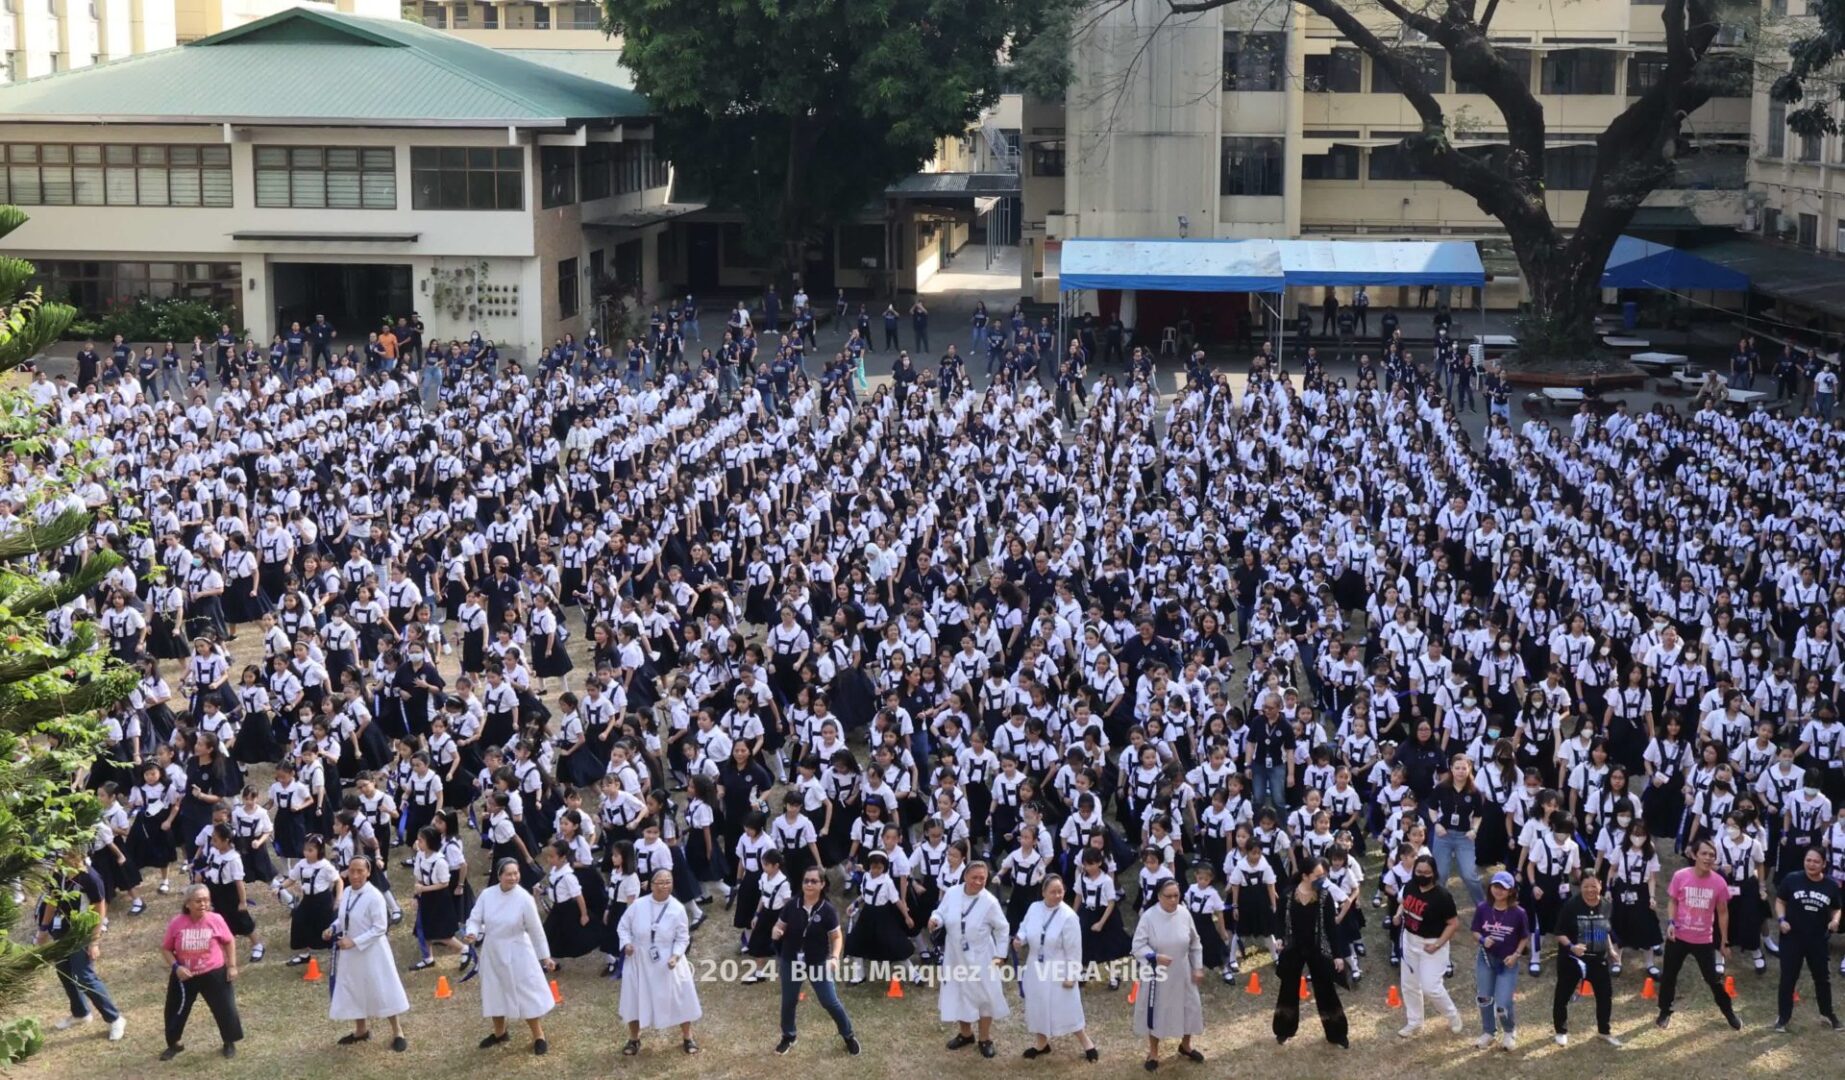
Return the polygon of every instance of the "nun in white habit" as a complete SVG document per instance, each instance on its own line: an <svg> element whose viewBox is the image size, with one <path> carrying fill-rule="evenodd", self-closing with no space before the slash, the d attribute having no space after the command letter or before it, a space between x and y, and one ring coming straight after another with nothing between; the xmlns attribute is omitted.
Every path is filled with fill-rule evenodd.
<svg viewBox="0 0 1845 1080"><path fill-rule="evenodd" d="M1086 1061L1097 1061L1099 1054L1087 1033L1080 986L1083 965L1081 922L1075 911L1065 903L1066 887L1060 875L1052 873L1044 879L1040 899L1026 912L1013 945L1017 954L1030 956L1019 976L1026 1029L1036 1037L1036 1043L1021 1055L1029 1061L1051 1052L1050 1038L1076 1034L1083 1047Z"/></svg>
<svg viewBox="0 0 1845 1080"><path fill-rule="evenodd" d="M533 1039L533 1054L542 1055L549 1051L541 1021L554 1006L544 972L554 969L535 899L521 887L519 860L503 857L495 866L496 886L485 889L475 902L465 929L464 940L475 948L477 970L481 979L482 1014L492 1020L494 1030L478 1044L484 1050L509 1040L507 1018L526 1020Z"/></svg>
<svg viewBox="0 0 1845 1080"><path fill-rule="evenodd" d="M983 1058L996 1056L991 1034L992 1021L1010 1015L999 965L1005 960L1010 940L1010 930L1000 900L986 889L990 869L983 860L968 864L962 887L947 892L929 921L929 928L945 931L939 1009L941 1022L958 1024L958 1033L946 1044L951 1051L977 1044Z"/></svg>
<svg viewBox="0 0 1845 1080"><path fill-rule="evenodd" d="M400 1017L410 1009L387 937L389 923L387 905L380 891L369 882L372 866L370 859L358 858L347 867L349 886L340 902L334 922L323 935L338 951L331 985L330 1019L354 1021L354 1031L338 1039L339 1045L351 1045L370 1040L369 1020L373 1017L387 1018L393 1035L391 1050L401 1053L408 1048Z"/></svg>
<svg viewBox="0 0 1845 1080"><path fill-rule="evenodd" d="M641 1030L679 1027L684 1054L698 1054L699 1048L693 1037L693 1023L703 1016L692 967L686 956L690 938L690 923L685 905L673 896L674 879L672 871L662 869L650 877L650 893L629 905L618 925L619 941L625 958L618 1010L628 1026L629 1038L621 1053L629 1057L639 1053Z"/></svg>
<svg viewBox="0 0 1845 1080"><path fill-rule="evenodd" d="M1204 975L1202 942L1193 919L1182 903L1178 881L1168 878L1159 885L1156 903L1141 914L1133 940L1132 955L1139 977L1132 1017L1133 1032L1148 1037L1146 1071L1158 1068L1159 1046L1161 1038L1180 1038L1179 1054L1195 1063L1203 1063L1204 1055L1192 1046L1192 1038L1205 1030L1199 987Z"/></svg>

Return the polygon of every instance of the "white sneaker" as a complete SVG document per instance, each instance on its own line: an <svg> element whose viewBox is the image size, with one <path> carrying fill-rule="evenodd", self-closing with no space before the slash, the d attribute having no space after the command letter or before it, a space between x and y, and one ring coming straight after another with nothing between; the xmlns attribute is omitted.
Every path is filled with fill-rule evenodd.
<svg viewBox="0 0 1845 1080"><path fill-rule="evenodd" d="M1623 1041L1611 1033L1598 1034L1599 1039L1611 1047L1615 1048L1619 1048L1623 1046Z"/></svg>
<svg viewBox="0 0 1845 1080"><path fill-rule="evenodd" d="M121 1041L124 1036L126 1024L125 1016L120 1015L109 1024L108 1035L109 1041Z"/></svg>
<svg viewBox="0 0 1845 1080"><path fill-rule="evenodd" d="M1398 1037L1406 1039L1412 1038L1419 1034L1421 1028L1420 1024L1412 1023L1406 1025L1398 1031Z"/></svg>
<svg viewBox="0 0 1845 1080"><path fill-rule="evenodd" d="M1473 1044L1476 1049L1484 1050L1490 1048L1496 1042L1496 1037L1491 1033L1483 1033L1475 1040Z"/></svg>
<svg viewBox="0 0 1845 1080"><path fill-rule="evenodd" d="M1515 1034L1511 1031L1505 1031L1500 1042L1501 1047L1504 1051L1509 1052L1514 1051L1516 1046L1516 1041Z"/></svg>
<svg viewBox="0 0 1845 1080"><path fill-rule="evenodd" d="M1463 1032L1464 1028L1463 1020L1459 1012L1457 1011L1450 1014L1448 1018L1448 1025L1451 1032L1455 1034L1459 1034Z"/></svg>
<svg viewBox="0 0 1845 1080"><path fill-rule="evenodd" d="M87 1014L81 1017L66 1016L53 1025L55 1031L66 1031L90 1023L94 1014Z"/></svg>
<svg viewBox="0 0 1845 1080"><path fill-rule="evenodd" d="M1567 1033L1558 1033L1553 1036L1554 1043L1560 1047L1568 1045L1569 1039Z"/></svg>

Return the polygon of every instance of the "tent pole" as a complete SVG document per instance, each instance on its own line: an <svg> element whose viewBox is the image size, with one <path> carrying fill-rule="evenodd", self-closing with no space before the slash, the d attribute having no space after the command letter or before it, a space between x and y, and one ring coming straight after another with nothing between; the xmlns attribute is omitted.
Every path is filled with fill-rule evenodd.
<svg viewBox="0 0 1845 1080"><path fill-rule="evenodd" d="M1284 368L1287 354L1286 341L1287 332L1286 301L1287 293L1284 285L1278 294L1277 316L1278 332L1278 343L1276 357L1276 364L1278 369Z"/></svg>

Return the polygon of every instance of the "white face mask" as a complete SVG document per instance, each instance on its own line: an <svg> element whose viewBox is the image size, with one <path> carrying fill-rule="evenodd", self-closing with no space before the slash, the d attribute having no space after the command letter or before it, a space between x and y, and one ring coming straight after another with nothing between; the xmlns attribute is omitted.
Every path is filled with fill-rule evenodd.
<svg viewBox="0 0 1845 1080"><path fill-rule="evenodd" d="M1630 838L1630 846L1636 849L1642 848L1646 842L1646 838L1641 836L1634 836Z"/></svg>
<svg viewBox="0 0 1845 1080"><path fill-rule="evenodd" d="M1617 826L1624 829L1629 827L1633 820L1631 815L1618 815L1615 819Z"/></svg>

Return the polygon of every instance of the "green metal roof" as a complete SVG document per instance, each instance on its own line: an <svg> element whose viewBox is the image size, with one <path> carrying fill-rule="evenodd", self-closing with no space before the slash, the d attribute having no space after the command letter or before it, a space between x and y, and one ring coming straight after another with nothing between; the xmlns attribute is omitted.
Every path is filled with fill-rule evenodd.
<svg viewBox="0 0 1845 1080"><path fill-rule="evenodd" d="M542 49L510 48L498 50L503 54L516 57L569 73L631 90L634 85L634 74L621 64L619 47L612 45L601 49Z"/></svg>
<svg viewBox="0 0 1845 1080"><path fill-rule="evenodd" d="M183 46L0 87L0 122L174 122L401 124L409 126L557 126L571 120L642 119L651 114L647 100L633 91L516 57L409 22L294 8Z"/></svg>

